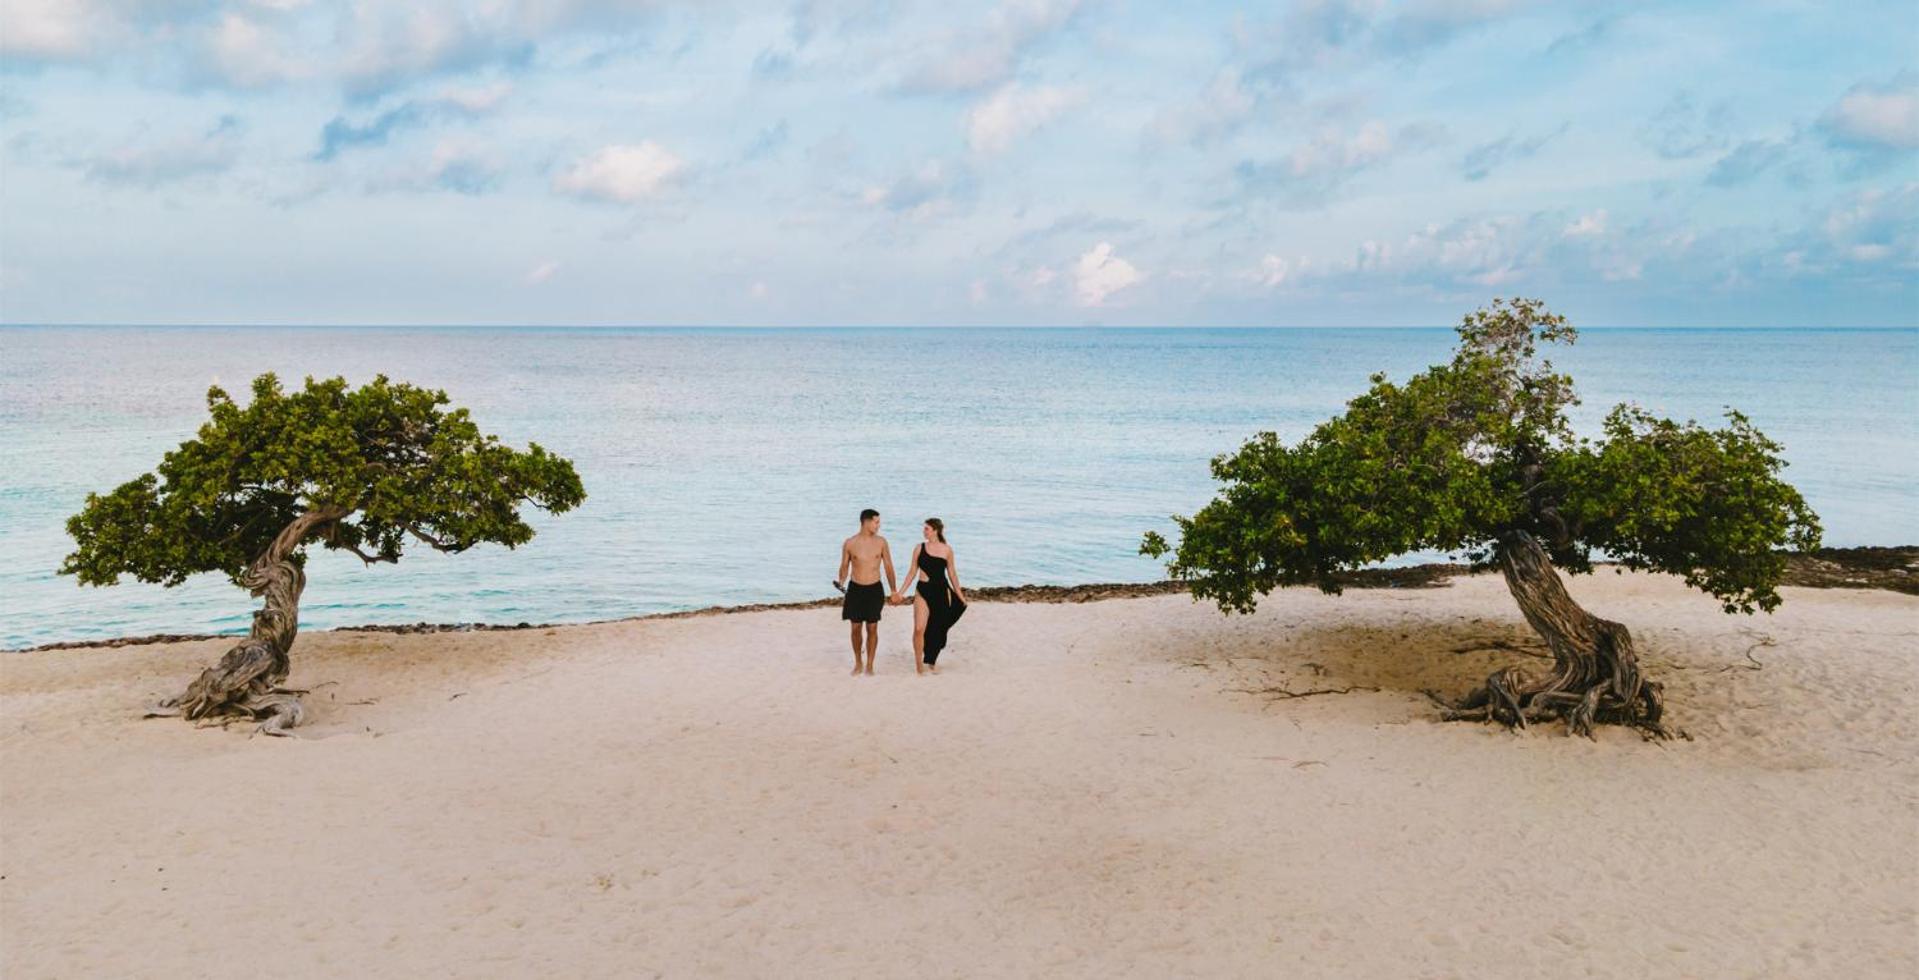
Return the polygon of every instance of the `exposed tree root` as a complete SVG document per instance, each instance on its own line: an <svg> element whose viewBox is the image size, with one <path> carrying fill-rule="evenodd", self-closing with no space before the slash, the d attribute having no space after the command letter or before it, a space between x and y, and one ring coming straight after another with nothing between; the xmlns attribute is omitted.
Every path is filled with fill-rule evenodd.
<svg viewBox="0 0 1919 980"><path fill-rule="evenodd" d="M264 598L263 608L255 613L249 636L228 650L217 665L208 668L179 695L158 704L146 717L181 717L191 721L227 724L244 720L258 721L261 734L284 736L305 716L300 691L281 687L290 672L289 652L297 635L298 606L305 583L304 571L291 558L293 552L312 531L346 514L345 509L319 509L298 517L276 537L271 546L246 571L241 581L254 596Z"/></svg>
<svg viewBox="0 0 1919 980"><path fill-rule="evenodd" d="M303 719L302 692L278 687L289 671L287 657L264 642L249 638L228 651L217 666L206 669L182 694L161 703L148 713L148 717L182 717L192 721L219 720L228 723L238 720L259 720L262 734L283 735Z"/></svg>
<svg viewBox="0 0 1919 980"><path fill-rule="evenodd" d="M1564 719L1569 733L1593 738L1596 724L1623 724L1656 739L1673 737L1662 725L1663 701L1660 685L1642 678L1630 634L1623 625L1591 615L1573 601L1543 549L1528 533L1516 532L1502 542L1500 563L1507 583L1529 624L1545 639L1554 657L1551 671L1541 674L1516 665L1494 672L1483 686L1446 710L1448 719L1497 721L1518 730L1540 721Z"/></svg>
<svg viewBox="0 0 1919 980"><path fill-rule="evenodd" d="M1350 693L1357 691L1377 692L1380 688L1365 686L1351 686L1342 688L1313 689L1304 691L1294 691L1281 687L1270 687L1258 689L1234 689L1236 693L1241 693L1265 696L1274 700L1294 699L1325 695L1336 695Z"/></svg>

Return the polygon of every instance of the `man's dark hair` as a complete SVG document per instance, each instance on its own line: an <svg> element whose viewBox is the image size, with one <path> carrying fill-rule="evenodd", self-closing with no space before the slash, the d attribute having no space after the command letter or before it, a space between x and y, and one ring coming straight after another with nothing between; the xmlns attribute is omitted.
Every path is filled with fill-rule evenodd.
<svg viewBox="0 0 1919 980"><path fill-rule="evenodd" d="M863 525L867 520L880 516L880 513L874 509L868 508L861 511L860 516L860 521Z"/></svg>

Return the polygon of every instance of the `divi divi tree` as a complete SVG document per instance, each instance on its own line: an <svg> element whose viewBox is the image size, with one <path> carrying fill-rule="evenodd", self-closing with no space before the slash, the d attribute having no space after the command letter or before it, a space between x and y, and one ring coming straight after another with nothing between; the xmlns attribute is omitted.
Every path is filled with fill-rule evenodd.
<svg viewBox="0 0 1919 980"><path fill-rule="evenodd" d="M309 545L345 551L371 563L396 563L410 545L457 553L486 542L515 547L535 534L520 514L524 505L561 513L582 503L585 494L572 463L533 444L519 451L480 431L465 409L448 409L446 393L388 381L383 375L356 389L340 378L314 382L289 394L271 373L254 380L250 402L242 406L217 386L208 392L209 419L192 438L165 455L156 472L141 475L106 494L92 494L67 528L78 545L60 569L87 585L112 585L124 575L172 587L200 572L221 572L262 601L248 636L154 713L197 719L255 719L266 733L281 734L301 720L300 693L281 686L289 673Z"/></svg>
<svg viewBox="0 0 1919 980"><path fill-rule="evenodd" d="M1491 719L1515 726L1563 718L1571 732L1591 735L1595 723L1621 723L1663 736L1661 686L1644 677L1627 627L1591 614L1573 600L1558 571L1591 572L1596 555L1630 568L1675 574L1734 614L1777 608L1786 548L1817 548L1820 526L1800 494L1781 479L1780 447L1737 411L1728 410L1722 428L1673 421L1625 403L1611 409L1597 438L1575 437L1566 414L1577 401L1572 380L1538 355L1541 344L1573 343L1575 328L1533 299L1496 302L1463 318L1453 359L1398 383L1374 374L1369 389L1294 445L1265 432L1212 463L1219 496L1190 517L1177 517L1177 546L1149 531L1141 550L1154 558L1170 554L1169 573L1224 610L1250 613L1259 597L1280 586L1308 584L1336 594L1338 574L1409 552L1444 550L1499 568L1523 615L1554 654L1551 670L1502 669L1452 708L1455 717Z"/></svg>

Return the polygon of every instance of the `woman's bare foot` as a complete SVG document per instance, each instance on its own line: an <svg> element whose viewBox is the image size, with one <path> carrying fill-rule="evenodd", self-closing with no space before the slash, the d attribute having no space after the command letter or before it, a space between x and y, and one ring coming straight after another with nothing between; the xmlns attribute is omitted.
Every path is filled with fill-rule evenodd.
<svg viewBox="0 0 1919 980"><path fill-rule="evenodd" d="M915 663L916 675L922 675L926 673L926 666L922 663Z"/></svg>
<svg viewBox="0 0 1919 980"><path fill-rule="evenodd" d="M938 669L936 665L929 665L928 669L931 673L936 675L939 673Z"/></svg>

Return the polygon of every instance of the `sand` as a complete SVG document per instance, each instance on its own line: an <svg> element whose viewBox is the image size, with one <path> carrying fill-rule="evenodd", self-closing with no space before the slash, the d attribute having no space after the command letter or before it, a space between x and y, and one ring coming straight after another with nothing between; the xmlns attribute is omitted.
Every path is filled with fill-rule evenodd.
<svg viewBox="0 0 1919 980"><path fill-rule="evenodd" d="M218 641L0 656L0 972L10 979L98 976L851 976L1910 977L1919 971L1919 598L1886 592L1792 589L1777 616L1729 617L1670 578L1602 573L1573 583L1589 609L1630 624L1687 740L1657 745L1615 729L1595 741L1437 721L1426 687L1455 696L1510 659L1538 649L1497 578L1471 577L1441 588L1276 594L1253 617L1228 617L1176 595L1066 605L979 603L958 628L941 677L912 675L905 615L888 615L879 677L853 679L837 614L820 608L501 633L308 633L296 647L295 685L313 687L309 723L285 740L136 717L141 703L174 690L224 648ZM1251 692L1272 688L1355 690L1291 700Z"/></svg>

